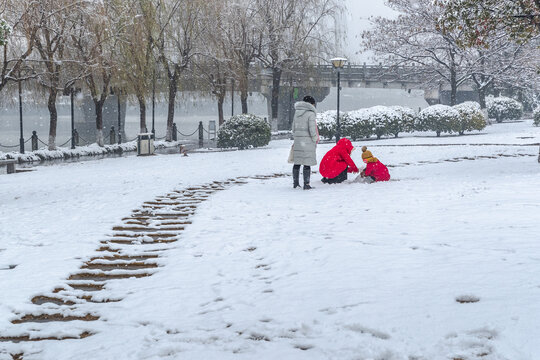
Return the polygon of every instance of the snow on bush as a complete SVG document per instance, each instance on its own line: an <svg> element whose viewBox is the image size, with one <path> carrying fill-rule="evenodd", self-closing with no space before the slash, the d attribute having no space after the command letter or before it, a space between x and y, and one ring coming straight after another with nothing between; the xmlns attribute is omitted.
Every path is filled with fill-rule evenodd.
<svg viewBox="0 0 540 360"><path fill-rule="evenodd" d="M271 129L268 123L261 118L251 114L240 114L242 115L237 115L226 121L219 129L217 146L223 148L236 147L240 149L245 149L251 147L259 147L267 145L270 141L271 137Z"/></svg>
<svg viewBox="0 0 540 360"><path fill-rule="evenodd" d="M459 133L459 135L463 135L465 131L471 131L476 130L480 131L486 127L486 120L483 112L479 103L469 101L454 106L454 109L458 111L460 116L452 125L453 130Z"/></svg>
<svg viewBox="0 0 540 360"><path fill-rule="evenodd" d="M414 110L408 107L398 106L392 106L389 108L395 111L400 115L401 119L401 123L402 128L399 132L413 132L415 129L415 123L417 115ZM397 137L397 134L391 131L391 133Z"/></svg>
<svg viewBox="0 0 540 360"><path fill-rule="evenodd" d="M135 141L120 144L108 145L101 147L94 143L86 146L76 147L75 149L58 147L57 150L49 150L45 148L23 154L16 152L11 152L5 153L0 151L0 160L13 159L17 160L19 163L28 162L36 162L48 160L77 158L87 156L100 156L110 154L120 154L124 152L128 152L137 151L137 142ZM180 146L181 142L179 141L171 142L159 141L154 142L156 149L174 147Z"/></svg>
<svg viewBox="0 0 540 360"><path fill-rule="evenodd" d="M540 126L540 107L537 107L533 112L533 116L534 122L533 122L535 126Z"/></svg>
<svg viewBox="0 0 540 360"><path fill-rule="evenodd" d="M489 97L485 99L489 118L494 118L499 123L505 120L521 119L523 113L523 105L519 102L511 98L505 97Z"/></svg>
<svg viewBox="0 0 540 360"><path fill-rule="evenodd" d="M370 113L369 109L362 109L358 110L349 112L350 120L350 125L348 129L349 136L354 140L362 138L369 138L373 133L374 125L371 120Z"/></svg>
<svg viewBox="0 0 540 360"><path fill-rule="evenodd" d="M317 114L317 125L319 132L320 136L330 140L335 136L337 127L337 118L336 120L337 111L333 110L323 112ZM351 137L352 125L352 121L351 117L348 113L340 112L340 124L341 136L347 137Z"/></svg>
<svg viewBox="0 0 540 360"><path fill-rule="evenodd" d="M395 107L397 110L391 107L381 106L374 106L374 107L353 111L349 113L352 122L351 131L351 136L354 140L358 138L367 138L374 134L379 139L383 136L391 134L397 137L400 132L406 131L407 125L414 120L414 112L410 109L399 107Z"/></svg>
<svg viewBox="0 0 540 360"><path fill-rule="evenodd" d="M453 131L452 124L455 124L459 119L460 113L452 107L438 104L425 108L419 113L417 122L418 130L425 131L435 131L438 137L443 132L451 133Z"/></svg>
<svg viewBox="0 0 540 360"><path fill-rule="evenodd" d="M331 140L335 134L336 130L336 111L325 111L327 112L317 113L316 119L319 135L324 138Z"/></svg>
<svg viewBox="0 0 540 360"><path fill-rule="evenodd" d="M377 137L378 140L383 136L391 134L397 137L398 133L403 131L403 126L402 119L399 113L386 106L375 106L368 109L369 117L371 122L373 126L373 132Z"/></svg>

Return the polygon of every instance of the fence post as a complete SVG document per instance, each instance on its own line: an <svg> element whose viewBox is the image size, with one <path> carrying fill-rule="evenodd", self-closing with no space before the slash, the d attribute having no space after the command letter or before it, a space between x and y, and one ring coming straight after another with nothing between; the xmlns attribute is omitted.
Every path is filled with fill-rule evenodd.
<svg viewBox="0 0 540 360"><path fill-rule="evenodd" d="M74 129L72 134L75 146L79 146L79 135L77 129Z"/></svg>
<svg viewBox="0 0 540 360"><path fill-rule="evenodd" d="M38 150L38 137L36 131L32 131L31 141L32 147L32 151L34 151Z"/></svg>
<svg viewBox="0 0 540 360"><path fill-rule="evenodd" d="M116 135L115 131L114 126L111 126L110 135L109 133L110 141L110 145L114 145L116 142Z"/></svg>
<svg viewBox="0 0 540 360"><path fill-rule="evenodd" d="M199 123L198 131L199 135L199 148L202 148L204 146L203 129L203 124L201 120Z"/></svg>
<svg viewBox="0 0 540 360"><path fill-rule="evenodd" d="M172 134L172 139L173 141L177 141L177 132L178 132L176 123L173 123Z"/></svg>

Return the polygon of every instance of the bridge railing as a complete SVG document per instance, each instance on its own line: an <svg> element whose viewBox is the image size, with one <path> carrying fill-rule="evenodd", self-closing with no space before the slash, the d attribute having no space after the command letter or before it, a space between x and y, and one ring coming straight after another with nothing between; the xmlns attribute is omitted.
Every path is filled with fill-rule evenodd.
<svg viewBox="0 0 540 360"><path fill-rule="evenodd" d="M420 67L410 66L394 67L379 65L346 65L341 71L341 77L342 81L358 82L360 81L364 82L413 83L420 83L424 80L421 75L422 72ZM296 82L315 81L336 82L336 70L330 65L314 65L314 66L294 68L284 71L282 79L291 79Z"/></svg>

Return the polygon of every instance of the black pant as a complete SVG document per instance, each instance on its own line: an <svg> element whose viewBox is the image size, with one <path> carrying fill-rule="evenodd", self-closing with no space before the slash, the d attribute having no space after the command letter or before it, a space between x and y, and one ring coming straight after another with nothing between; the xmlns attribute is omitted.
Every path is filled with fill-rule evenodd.
<svg viewBox="0 0 540 360"><path fill-rule="evenodd" d="M304 165L303 169L303 173L304 185L308 185L310 182L310 178L311 170L310 166L308 166ZM293 179L294 185L299 185L299 174L301 165L295 164L293 167Z"/></svg>
<svg viewBox="0 0 540 360"><path fill-rule="evenodd" d="M333 178L327 178L326 181L322 181L328 184L332 184L341 183L346 180L347 180L347 178L348 166L344 171L340 173L337 177Z"/></svg>

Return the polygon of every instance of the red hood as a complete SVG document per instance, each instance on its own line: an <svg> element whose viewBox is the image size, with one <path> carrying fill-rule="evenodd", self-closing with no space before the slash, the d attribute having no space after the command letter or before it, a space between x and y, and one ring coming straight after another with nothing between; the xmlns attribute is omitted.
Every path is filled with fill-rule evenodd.
<svg viewBox="0 0 540 360"><path fill-rule="evenodd" d="M336 145L338 147L342 148L350 155L352 151L353 147L353 146L350 140L345 138L341 138Z"/></svg>

